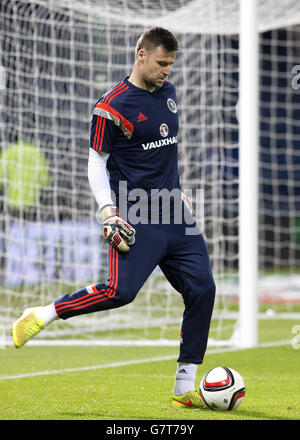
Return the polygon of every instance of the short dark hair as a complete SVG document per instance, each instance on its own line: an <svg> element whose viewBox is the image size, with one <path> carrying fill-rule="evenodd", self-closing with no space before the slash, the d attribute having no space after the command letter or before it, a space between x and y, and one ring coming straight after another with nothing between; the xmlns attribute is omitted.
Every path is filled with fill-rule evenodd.
<svg viewBox="0 0 300 440"><path fill-rule="evenodd" d="M164 28L156 26L158 27L153 27L144 32L140 37L137 42L136 49L136 56L140 49L144 48L150 51L155 49L159 46L162 46L167 52L175 51L179 50L179 44L176 38L171 32Z"/></svg>

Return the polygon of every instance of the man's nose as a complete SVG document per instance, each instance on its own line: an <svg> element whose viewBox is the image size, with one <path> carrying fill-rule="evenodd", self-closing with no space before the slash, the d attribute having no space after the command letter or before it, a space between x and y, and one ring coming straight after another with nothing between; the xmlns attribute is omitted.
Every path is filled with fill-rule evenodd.
<svg viewBox="0 0 300 440"><path fill-rule="evenodd" d="M164 68L163 73L166 75L170 75L170 70L171 72L170 66L168 66Z"/></svg>

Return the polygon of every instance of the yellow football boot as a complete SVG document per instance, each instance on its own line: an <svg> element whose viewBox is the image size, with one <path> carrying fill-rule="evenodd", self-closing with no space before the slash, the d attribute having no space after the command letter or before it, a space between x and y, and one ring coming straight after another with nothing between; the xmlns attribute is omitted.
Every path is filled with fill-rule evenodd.
<svg viewBox="0 0 300 440"><path fill-rule="evenodd" d="M23 346L27 341L33 337L42 330L45 324L43 320L36 316L36 312L39 307L32 307L25 310L18 320L15 321L12 328L12 336L13 342L16 348Z"/></svg>
<svg viewBox="0 0 300 440"><path fill-rule="evenodd" d="M201 398L199 393L196 391L191 391L179 396L175 395L174 392L172 394L171 407L176 408L205 408L205 405Z"/></svg>

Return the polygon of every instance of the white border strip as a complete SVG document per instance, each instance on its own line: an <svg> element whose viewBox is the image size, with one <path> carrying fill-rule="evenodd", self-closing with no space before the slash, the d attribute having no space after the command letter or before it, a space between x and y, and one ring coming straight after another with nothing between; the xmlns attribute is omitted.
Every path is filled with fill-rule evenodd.
<svg viewBox="0 0 300 440"><path fill-rule="evenodd" d="M134 340L123 340L95 339L42 339L36 338L38 339L31 340L26 343L26 346L85 346L138 346L142 347L149 346L162 346L177 347L180 345L180 341L178 339L174 340L168 339L158 339L150 340L146 339ZM208 346L221 347L232 346L231 340L220 340L208 339ZM1 345L0 346L2 348L8 347L12 347L15 345L11 342Z"/></svg>
<svg viewBox="0 0 300 440"><path fill-rule="evenodd" d="M127 361L104 364L89 366L72 368L68 368L59 370L55 370L27 373L18 375L6 376L0 376L0 380L19 379L30 377L42 376L47 375L52 375L64 373L86 371L104 369L109 368L120 367L137 364L144 363L157 362L169 360L172 360L178 357L178 355L173 355L171 356L158 357L154 358L138 359Z"/></svg>
<svg viewBox="0 0 300 440"><path fill-rule="evenodd" d="M18 375L4 376L0 376L0 380L8 380L21 379L29 377L45 376L65 373L85 371L98 370L102 369L120 367L137 364L146 363L158 362L172 360L177 359L178 355L179 354L166 356L150 358L138 359L120 362L111 363L80 367L73 368L69 368L58 370L49 370L37 372L27 373L22 374ZM279 346L290 345L292 340L288 340L286 341L277 341L269 343L264 343L257 346L256 348ZM239 351L242 349L233 347L231 348L220 348L207 351L207 355L221 353L226 352ZM241 350L248 349L246 348Z"/></svg>
<svg viewBox="0 0 300 440"><path fill-rule="evenodd" d="M163 339L157 340L105 340L97 339L93 340L73 339L56 339L50 340L40 339L36 339L28 342L25 346L179 346L179 340L167 340Z"/></svg>

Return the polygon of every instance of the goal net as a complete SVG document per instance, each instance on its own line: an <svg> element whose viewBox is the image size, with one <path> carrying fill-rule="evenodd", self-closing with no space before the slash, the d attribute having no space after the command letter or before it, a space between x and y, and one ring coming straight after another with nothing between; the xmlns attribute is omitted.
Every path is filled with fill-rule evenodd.
<svg viewBox="0 0 300 440"><path fill-rule="evenodd" d="M239 98L239 0L144 0L139 2L132 0L2 0L0 4L0 262L0 327L8 335L12 323L25 307L48 304L61 295L89 284L107 279L107 245L103 242L95 217L96 205L87 180L87 162L92 108L100 95L131 72L136 41L145 28L160 24L175 32L181 47L170 80L177 86L180 120L179 143L179 167L182 186L189 194L207 241L217 287L217 294L209 343L231 344L238 313L239 295L238 281L239 253L239 124L237 111ZM300 4L297 0L263 0L258 2L259 60L259 276L258 284L259 316L267 318L298 316L300 296ZM173 289L157 268L150 277L133 303L122 308L55 322L47 328L41 337L73 336L99 332L98 337L107 340L122 338L161 341L178 340L183 308L181 296Z"/></svg>

